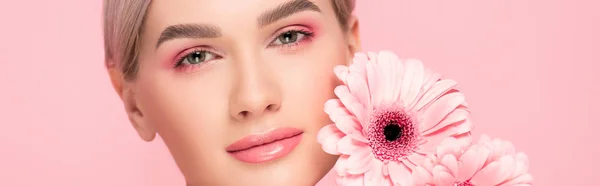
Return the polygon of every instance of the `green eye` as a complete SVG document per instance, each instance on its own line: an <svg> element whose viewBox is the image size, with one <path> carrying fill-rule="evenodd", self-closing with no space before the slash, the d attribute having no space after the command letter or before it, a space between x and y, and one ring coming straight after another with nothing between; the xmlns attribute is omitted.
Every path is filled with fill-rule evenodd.
<svg viewBox="0 0 600 186"><path fill-rule="evenodd" d="M296 31L289 31L282 34L278 37L278 41L282 44L288 44L293 43L297 41L299 37L303 37L298 35L302 33L300 33Z"/></svg>
<svg viewBox="0 0 600 186"><path fill-rule="evenodd" d="M186 56L185 60L190 64L197 64L201 63L205 61L207 56L207 52L201 51L198 51L191 53L187 56Z"/></svg>

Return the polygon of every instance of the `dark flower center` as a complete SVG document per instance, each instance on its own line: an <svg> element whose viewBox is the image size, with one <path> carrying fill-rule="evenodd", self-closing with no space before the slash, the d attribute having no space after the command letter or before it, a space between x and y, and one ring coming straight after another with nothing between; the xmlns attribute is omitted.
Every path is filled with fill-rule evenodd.
<svg viewBox="0 0 600 186"><path fill-rule="evenodd" d="M384 133L386 140L391 141L401 138L402 133L403 131L401 127L399 126L397 122L392 120L393 121L390 121L388 125L384 127Z"/></svg>
<svg viewBox="0 0 600 186"><path fill-rule="evenodd" d="M366 137L368 138L370 146L375 157L376 158L384 162L391 161L400 161L413 154L416 150L420 142L419 132L417 126L419 126L415 119L409 114L400 108L384 108L375 109L370 117L370 121Z"/></svg>

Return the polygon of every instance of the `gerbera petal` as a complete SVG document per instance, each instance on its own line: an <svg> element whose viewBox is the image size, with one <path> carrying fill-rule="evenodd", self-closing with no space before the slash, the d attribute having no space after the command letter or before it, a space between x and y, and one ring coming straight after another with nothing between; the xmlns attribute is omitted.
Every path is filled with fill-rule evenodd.
<svg viewBox="0 0 600 186"><path fill-rule="evenodd" d="M347 77L349 73L349 71L348 66L343 65L339 65L335 67L334 68L334 72L339 80L343 82L345 84L347 84Z"/></svg>
<svg viewBox="0 0 600 186"><path fill-rule="evenodd" d="M410 161L411 164L418 166L422 165L426 158L427 157L423 155L418 153L419 152L416 152L407 157L408 161Z"/></svg>
<svg viewBox="0 0 600 186"><path fill-rule="evenodd" d="M514 173L510 176L511 179L527 173L528 172L529 164L528 156L523 153L517 153L515 156L516 165Z"/></svg>
<svg viewBox="0 0 600 186"><path fill-rule="evenodd" d="M375 63L367 63L367 70L368 82L369 90L371 98L371 106L375 108L378 108L381 104L383 98L382 93L380 90L381 84L380 80L378 78L378 69Z"/></svg>
<svg viewBox="0 0 600 186"><path fill-rule="evenodd" d="M458 161L454 155L449 154L444 156L441 159L440 164L444 165L445 167L448 171L453 177L457 177L458 173Z"/></svg>
<svg viewBox="0 0 600 186"><path fill-rule="evenodd" d="M363 174L368 171L374 168L372 163L378 160L373 160L373 157L371 152L369 148L358 148L353 154L352 153L348 159L349 162L351 162L347 167L348 173L353 174Z"/></svg>
<svg viewBox="0 0 600 186"><path fill-rule="evenodd" d="M430 89L426 89L424 94L420 99L413 109L416 110L420 110L424 109L433 102L438 99L457 86L459 84L455 81L450 79L446 79L435 82L434 84Z"/></svg>
<svg viewBox="0 0 600 186"><path fill-rule="evenodd" d="M441 121L437 124L435 124L428 129L422 128L421 130L423 131L423 135L426 135L432 132L440 130L442 128L447 126L464 120L468 118L470 114L470 112L464 108L460 108L460 107L452 111Z"/></svg>
<svg viewBox="0 0 600 186"><path fill-rule="evenodd" d="M383 185L385 178L383 175L382 168L383 170L383 164L381 161L377 160L373 160L372 162L372 166L373 166L370 170L365 173L365 176L364 185Z"/></svg>
<svg viewBox="0 0 600 186"><path fill-rule="evenodd" d="M369 61L372 61L376 62L377 57L377 53L373 52L367 52L367 54Z"/></svg>
<svg viewBox="0 0 600 186"><path fill-rule="evenodd" d="M441 120L454 110L465 101L465 95L459 92L453 92L455 93L450 93L443 96L437 100L433 102L430 106L423 110L423 120L421 124L422 131L426 131L426 130L431 128L438 124Z"/></svg>
<svg viewBox="0 0 600 186"><path fill-rule="evenodd" d="M459 180L467 180L472 178L475 174L478 171L482 168L490 152L489 149L477 146L473 146L467 150L459 159L459 172L457 178Z"/></svg>
<svg viewBox="0 0 600 186"><path fill-rule="evenodd" d="M424 68L422 62L418 60L414 59L410 59L406 61L406 64L402 84L402 88L400 96L403 102L407 105L413 105L413 103L417 101L416 99L420 92L423 84L424 76Z"/></svg>
<svg viewBox="0 0 600 186"><path fill-rule="evenodd" d="M325 102L324 111L326 114L331 115L333 112L338 110L339 109L345 107L339 99L330 99Z"/></svg>
<svg viewBox="0 0 600 186"><path fill-rule="evenodd" d="M364 78L361 77L357 74L352 73L354 74L349 74L347 78L347 84L349 88L351 93L359 103L363 105L363 108L370 104L370 100L369 89L367 83Z"/></svg>
<svg viewBox="0 0 600 186"><path fill-rule="evenodd" d="M348 87L344 85L338 85L334 90L334 92L338 98L339 98L342 103L349 111L355 115L362 115L363 110L364 110L362 106L358 107L354 106L356 105L360 105L356 98L351 94Z"/></svg>
<svg viewBox="0 0 600 186"><path fill-rule="evenodd" d="M518 177L512 179L507 182L504 183L499 186L511 186L524 185L528 185L532 184L533 180L533 179L532 175L528 174L525 174Z"/></svg>
<svg viewBox="0 0 600 186"><path fill-rule="evenodd" d="M343 177L341 186L342 185L347 186L363 186L364 180L364 176L362 175L350 175Z"/></svg>
<svg viewBox="0 0 600 186"><path fill-rule="evenodd" d="M327 138L334 135L338 134L343 136L344 134L337 128L335 124L330 124L325 126L318 131L317 138L318 143L323 144L323 143L325 140Z"/></svg>
<svg viewBox="0 0 600 186"><path fill-rule="evenodd" d="M418 97L419 101L415 103L416 104L410 107L413 108L415 107L418 102L422 102L419 100L422 100L425 94L434 86L436 82L440 81L442 77L442 75L434 72L428 69L425 69L425 79L421 88L421 89L420 93Z"/></svg>
<svg viewBox="0 0 600 186"><path fill-rule="evenodd" d="M390 176L391 179L394 184L404 186L411 186L412 184L412 174L410 169L402 163L393 161L388 163L388 169Z"/></svg>
<svg viewBox="0 0 600 186"><path fill-rule="evenodd" d="M353 139L349 136L344 136L338 143L338 152L342 153L343 154L350 154L354 153L356 149L361 148L366 148L367 146L367 144Z"/></svg>
<svg viewBox="0 0 600 186"><path fill-rule="evenodd" d="M442 157L448 154L450 154L456 157L460 157L461 154L462 156L462 151L465 146L461 145L457 138L453 137L448 137L444 139L436 149L436 153L437 157Z"/></svg>
<svg viewBox="0 0 600 186"><path fill-rule="evenodd" d="M448 171L446 168L440 165L437 165L436 167L435 165L432 171L433 177L435 184L436 185L445 186L449 186L453 184L457 181Z"/></svg>
<svg viewBox="0 0 600 186"><path fill-rule="evenodd" d="M349 162L348 161L349 155L341 155L336 162L334 166L335 171L338 176L344 176L348 175L346 166L347 167Z"/></svg>
<svg viewBox="0 0 600 186"><path fill-rule="evenodd" d="M418 186L423 186L427 184L432 184L433 181L433 177L425 168L418 166L414 169L413 170L412 175L414 184Z"/></svg>
<svg viewBox="0 0 600 186"><path fill-rule="evenodd" d="M331 109L331 113L329 115L330 120L334 122L337 122L340 118L347 117L354 117L352 113L350 113L350 111L344 107L339 107L335 109Z"/></svg>
<svg viewBox="0 0 600 186"><path fill-rule="evenodd" d="M404 70L405 66L404 62L397 58L397 55L395 61L398 61L392 70L393 70L395 75L394 80L395 78L394 87L393 85L394 88L392 89L394 94L393 95L394 100L401 100L401 93L403 80L404 74L405 73ZM407 106L405 104L404 106L405 108ZM407 108L411 108L409 107L407 107Z"/></svg>
<svg viewBox="0 0 600 186"><path fill-rule="evenodd" d="M467 120L462 121L461 123L457 123L446 127L433 133L431 133L427 135L422 136L422 137L426 142L420 145L418 151L418 152L426 154L435 153L437 149L436 149L443 140L448 137L463 138L468 136L469 135L463 136L458 136L461 134L465 134L457 132L460 131L464 130L464 128L458 128L463 126L460 126L466 123L464 122L469 122L468 118Z"/></svg>
<svg viewBox="0 0 600 186"><path fill-rule="evenodd" d="M335 122L336 125L338 129L347 135L348 135L354 139L363 142L368 142L368 140L363 136L362 131L362 126L356 118L352 116L347 116L345 117L339 118L337 122Z"/></svg>
<svg viewBox="0 0 600 186"><path fill-rule="evenodd" d="M355 133L360 133L360 132L362 129L362 127L356 117L352 116L346 116L339 118L335 123L338 129L348 135Z"/></svg>
<svg viewBox="0 0 600 186"><path fill-rule="evenodd" d="M398 62L394 61L394 54L388 51L380 51L377 57L378 77L381 88L379 93L382 94L382 101L385 103L392 103L396 101L393 96L394 96L395 82L398 78L393 70L395 65Z"/></svg>
<svg viewBox="0 0 600 186"><path fill-rule="evenodd" d="M334 155L338 155L340 154L337 150L337 144L340 139L345 136L343 133L336 133L334 134L329 136L325 138L321 144L322 144L322 149L327 153Z"/></svg>
<svg viewBox="0 0 600 186"><path fill-rule="evenodd" d="M366 64L367 64L369 60L366 55L367 54L360 53L358 53L354 56L353 61L353 65L352 63L349 67L349 73L356 74L358 74L360 78L366 79L367 77L366 68Z"/></svg>
<svg viewBox="0 0 600 186"><path fill-rule="evenodd" d="M497 161L492 162L475 174L471 180L472 183L476 185L497 185L501 183L509 177L514 169L514 160L512 156L504 156Z"/></svg>

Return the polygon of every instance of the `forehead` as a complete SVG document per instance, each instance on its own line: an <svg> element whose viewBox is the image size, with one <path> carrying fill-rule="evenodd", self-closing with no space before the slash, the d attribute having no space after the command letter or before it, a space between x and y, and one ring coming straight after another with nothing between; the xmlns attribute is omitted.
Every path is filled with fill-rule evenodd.
<svg viewBox="0 0 600 186"><path fill-rule="evenodd" d="M225 29L228 27L239 27L245 25L256 25L259 16L267 11L274 9L281 5L295 0L153 0L151 3L147 13L146 24L151 29L161 29L174 24L187 23L200 23L216 25ZM306 0L318 6L324 16L335 16L330 0Z"/></svg>

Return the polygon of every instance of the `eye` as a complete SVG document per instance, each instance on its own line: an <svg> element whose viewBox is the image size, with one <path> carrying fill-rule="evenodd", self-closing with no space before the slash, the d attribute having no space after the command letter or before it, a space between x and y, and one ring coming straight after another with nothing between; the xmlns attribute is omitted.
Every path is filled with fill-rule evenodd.
<svg viewBox="0 0 600 186"><path fill-rule="evenodd" d="M193 51L184 56L179 61L176 66L187 65L197 65L204 62L209 61L216 58L216 55L208 51L198 50L194 50L196 51Z"/></svg>
<svg viewBox="0 0 600 186"><path fill-rule="evenodd" d="M310 35L310 33L302 31L296 30L291 30L281 34L273 41L272 45L287 45L295 43L299 41L302 41L305 37Z"/></svg>

